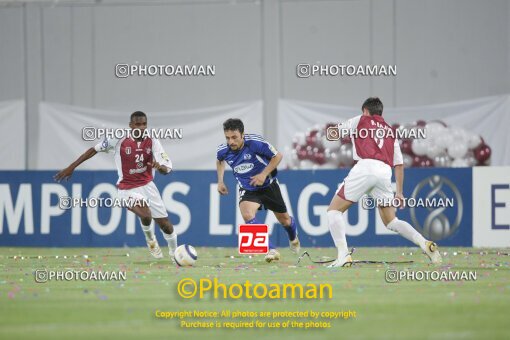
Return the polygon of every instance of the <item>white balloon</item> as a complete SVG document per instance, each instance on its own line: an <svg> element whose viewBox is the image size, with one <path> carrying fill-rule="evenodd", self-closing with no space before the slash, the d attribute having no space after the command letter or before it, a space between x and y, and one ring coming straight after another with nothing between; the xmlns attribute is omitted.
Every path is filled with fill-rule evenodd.
<svg viewBox="0 0 510 340"><path fill-rule="evenodd" d="M299 167L300 169L309 170L313 168L314 164L311 160L302 160L300 163Z"/></svg>
<svg viewBox="0 0 510 340"><path fill-rule="evenodd" d="M473 149L480 145L481 141L481 137L475 133L471 133L468 137L468 148Z"/></svg>
<svg viewBox="0 0 510 340"><path fill-rule="evenodd" d="M445 149L438 145L437 146L437 142L434 140L433 142L432 140L426 151L426 156L432 159L433 159L445 151Z"/></svg>
<svg viewBox="0 0 510 340"><path fill-rule="evenodd" d="M319 167L322 169L336 169L339 167L336 165L332 164L328 162L327 162Z"/></svg>
<svg viewBox="0 0 510 340"><path fill-rule="evenodd" d="M451 128L450 129L450 133L454 135L455 136L462 136L467 134L466 130L460 127L453 127Z"/></svg>
<svg viewBox="0 0 510 340"><path fill-rule="evenodd" d="M467 154L468 148L466 144L458 142L457 142L452 145L448 147L447 151L449 156L455 159L462 158Z"/></svg>
<svg viewBox="0 0 510 340"><path fill-rule="evenodd" d="M338 167L340 163L338 155L338 152L329 150L330 149L325 149L325 154L326 162L335 168L339 168Z"/></svg>
<svg viewBox="0 0 510 340"><path fill-rule="evenodd" d="M445 133L446 128L441 124L437 122L431 122L426 124L425 129L426 133L426 137L429 138L433 139Z"/></svg>
<svg viewBox="0 0 510 340"><path fill-rule="evenodd" d="M457 143L467 144L468 142L469 137L468 136L469 134L465 129L457 127L455 127L450 129L450 132L456 144Z"/></svg>
<svg viewBox="0 0 510 340"><path fill-rule="evenodd" d="M354 161L353 159L352 144L342 144L338 153L338 158L340 163L346 166L348 166L352 165Z"/></svg>
<svg viewBox="0 0 510 340"><path fill-rule="evenodd" d="M450 167L451 165L451 160L449 156L445 153L442 153L434 157L434 166L439 167Z"/></svg>
<svg viewBox="0 0 510 340"><path fill-rule="evenodd" d="M452 145L453 141L454 140L452 135L448 133L448 129L445 129L445 133L440 135L435 138L435 144L441 147L441 148L445 148L445 149Z"/></svg>
<svg viewBox="0 0 510 340"><path fill-rule="evenodd" d="M428 146L428 142L424 139L416 139L412 141L412 145L411 146L412 150L415 155L422 156L426 155Z"/></svg>
<svg viewBox="0 0 510 340"><path fill-rule="evenodd" d="M468 153L468 155L464 158L467 163L468 166L471 167L475 166L477 164L477 160L476 159L472 153Z"/></svg>
<svg viewBox="0 0 510 340"><path fill-rule="evenodd" d="M402 154L403 158L404 168L407 168L412 166L413 162L413 157L409 155L405 154Z"/></svg>
<svg viewBox="0 0 510 340"><path fill-rule="evenodd" d="M469 166L468 163L465 159L461 158L456 158L458 159L454 159L451 165L453 167L467 167Z"/></svg>

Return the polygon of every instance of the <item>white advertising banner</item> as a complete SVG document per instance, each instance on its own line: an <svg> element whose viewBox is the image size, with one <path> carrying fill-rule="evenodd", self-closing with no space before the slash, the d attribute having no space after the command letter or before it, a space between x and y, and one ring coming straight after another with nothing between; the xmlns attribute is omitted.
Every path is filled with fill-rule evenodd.
<svg viewBox="0 0 510 340"><path fill-rule="evenodd" d="M177 138L178 133L173 134L174 138L160 139L162 145L171 159L175 170L192 170L215 169L216 153L217 146L225 141L223 132L222 123L229 118L238 118L244 121L246 132L261 134L263 129L262 108L262 101L255 101L200 109L163 112L145 112L148 117L148 129L175 129L182 132L182 138ZM61 169L75 160L87 149L97 144L100 140L88 141L83 135L83 128L90 127L116 129L120 128L127 129L131 112L110 111L43 102L39 107L40 122L37 166L37 170L54 170ZM99 170L115 169L114 158L108 155L97 155L83 164L78 169Z"/></svg>
<svg viewBox="0 0 510 340"><path fill-rule="evenodd" d="M473 167L473 246L478 247L510 247L510 167Z"/></svg>

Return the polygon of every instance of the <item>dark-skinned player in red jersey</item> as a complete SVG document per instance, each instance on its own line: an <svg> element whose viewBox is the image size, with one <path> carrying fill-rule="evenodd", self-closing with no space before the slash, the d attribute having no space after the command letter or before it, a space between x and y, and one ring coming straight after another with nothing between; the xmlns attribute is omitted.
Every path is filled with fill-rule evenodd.
<svg viewBox="0 0 510 340"><path fill-rule="evenodd" d="M131 114L129 125L131 133L122 138L105 139L94 147L89 149L74 162L54 176L56 181L67 180L71 177L75 169L82 163L100 152L113 153L119 177L117 184L119 198L132 203L125 207L136 214L140 219L150 253L154 258L164 258L151 226L152 218L158 224L168 244L170 258L174 263L174 252L177 246L177 236L168 218L168 214L157 188L153 182L153 178L156 170L160 173L166 175L172 171L172 163L158 139L149 137L146 133L147 125L147 115L143 112L137 111Z"/></svg>
<svg viewBox="0 0 510 340"><path fill-rule="evenodd" d="M391 205L391 202L399 202L398 206L402 209L404 201L403 191L403 159L399 144L391 128L382 117L383 109L383 104L379 98L371 97L362 104L362 114L337 125L341 136L346 131L351 138L353 145L353 157L356 163L336 192L327 211L330 232L338 251L337 259L328 267L347 267L352 265L352 257L348 250L345 233L346 227L344 212L364 195L368 194L375 199L382 220L386 227L402 236L420 247L428 256L433 264L441 263L442 259L435 243L427 240L408 223L396 218L396 207ZM396 190L395 196L391 184L392 166L395 170Z"/></svg>

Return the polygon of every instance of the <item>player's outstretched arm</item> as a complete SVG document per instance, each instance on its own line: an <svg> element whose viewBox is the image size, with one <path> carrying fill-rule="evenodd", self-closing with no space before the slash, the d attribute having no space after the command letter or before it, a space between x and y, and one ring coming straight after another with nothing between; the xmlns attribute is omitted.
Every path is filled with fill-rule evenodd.
<svg viewBox="0 0 510 340"><path fill-rule="evenodd" d="M76 167L78 167L80 164L94 156L98 152L92 147L82 154L76 161L72 163L66 168L57 173L54 177L54 179L58 182L59 182L64 179L67 180L71 177Z"/></svg>
<svg viewBox="0 0 510 340"><path fill-rule="evenodd" d="M400 165L395 165L394 169L396 184L396 192L395 197L400 203L400 209L404 209L403 183L404 179L404 168L403 164L398 164Z"/></svg>
<svg viewBox="0 0 510 340"><path fill-rule="evenodd" d="M216 160L217 173L218 183L218 192L222 195L227 195L228 193L228 189L224 182L225 161Z"/></svg>
<svg viewBox="0 0 510 340"><path fill-rule="evenodd" d="M251 179L250 184L253 186L258 186L263 185L268 175L274 170L275 170L281 161L283 157L283 156L279 151L275 156L271 158L271 160L261 173L255 176L252 176Z"/></svg>

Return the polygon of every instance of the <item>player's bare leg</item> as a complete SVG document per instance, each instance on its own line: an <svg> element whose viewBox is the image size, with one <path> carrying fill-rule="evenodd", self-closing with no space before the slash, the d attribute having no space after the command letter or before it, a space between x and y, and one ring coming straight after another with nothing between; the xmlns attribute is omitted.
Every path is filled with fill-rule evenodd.
<svg viewBox="0 0 510 340"><path fill-rule="evenodd" d="M239 205L240 210L244 221L248 224L261 224L255 217L258 210L260 206L260 204L256 202L246 201L241 201ZM269 239L269 251L265 257L266 262L271 262L275 260L279 260L281 256Z"/></svg>
<svg viewBox="0 0 510 340"><path fill-rule="evenodd" d="M441 256L438 250L437 244L432 241L427 240L407 222L398 219L395 212L397 208L393 207L379 207L378 209L383 222L388 229L398 233L402 236L420 247L427 255L433 264L438 264L442 262Z"/></svg>
<svg viewBox="0 0 510 340"><path fill-rule="evenodd" d="M245 223L249 223L251 220L255 219L256 214L260 206L260 204L256 202L246 201L242 201L239 205L240 211L242 216ZM250 223L253 224L255 223Z"/></svg>
<svg viewBox="0 0 510 340"><path fill-rule="evenodd" d="M288 235L289 239L289 244L290 250L294 253L299 253L300 249L300 244L299 239L297 235L297 227L294 219L287 212L283 213L273 212L275 216L279 222L284 228Z"/></svg>
<svg viewBox="0 0 510 340"><path fill-rule="evenodd" d="M141 204L137 204L131 208L128 209L136 214L140 219L148 247L151 254L154 258L163 258L163 255L156 238L151 227L152 217L149 207L143 203Z"/></svg>
<svg viewBox="0 0 510 340"><path fill-rule="evenodd" d="M346 200L335 194L331 202L327 212L329 229L338 252L337 259L330 265L327 267L347 267L352 265L352 258L348 250L348 248L345 234L346 224L344 213L353 203L353 202Z"/></svg>
<svg viewBox="0 0 510 340"><path fill-rule="evenodd" d="M177 236L171 223L168 218L164 217L166 218L154 218L155 221L159 226L162 232L164 237L168 244L169 252L172 261L174 262L174 253L177 247Z"/></svg>

